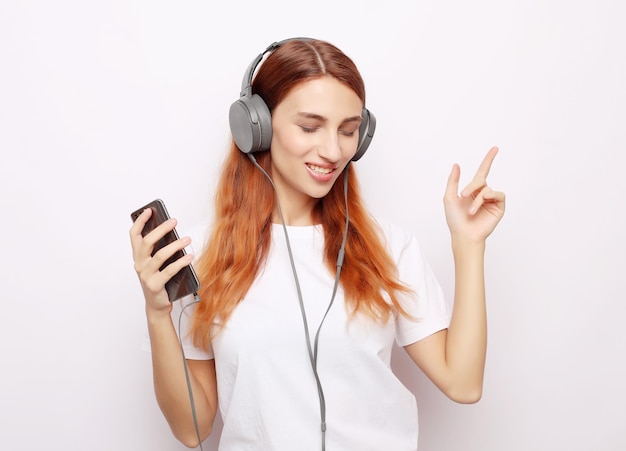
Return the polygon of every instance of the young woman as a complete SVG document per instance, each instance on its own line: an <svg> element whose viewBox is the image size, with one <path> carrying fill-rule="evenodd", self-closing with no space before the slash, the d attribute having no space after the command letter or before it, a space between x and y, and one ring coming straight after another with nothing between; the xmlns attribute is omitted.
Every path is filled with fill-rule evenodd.
<svg viewBox="0 0 626 451"><path fill-rule="evenodd" d="M210 434L218 406L224 422L219 450L415 450L417 446L417 411L414 397L394 375L390 367L391 349L396 341L435 385L454 401L473 404L481 397L486 349L486 323L483 263L486 239L504 214L505 195L491 190L485 180L498 149L490 149L470 184L458 193L460 168L454 164L443 197L455 264L455 296L451 310L414 237L391 225L379 223L369 215L361 199L352 161L363 156L375 127L375 118L365 107L365 87L355 64L335 46L322 41L296 38L271 45L252 63L244 79L242 98L231 107L231 128L235 140L225 161L217 192L215 220L205 247L194 265L201 281L200 300L179 333L185 340L184 355L178 339L178 311L173 312L163 285L193 258L191 254L158 271L171 254L191 244L187 236L151 255L154 244L177 224L172 219L142 238L141 232L152 211L142 213L130 230L134 261L145 297L157 400L177 439L193 447ZM256 66L269 53L250 85ZM185 357L190 379L185 378Z"/></svg>

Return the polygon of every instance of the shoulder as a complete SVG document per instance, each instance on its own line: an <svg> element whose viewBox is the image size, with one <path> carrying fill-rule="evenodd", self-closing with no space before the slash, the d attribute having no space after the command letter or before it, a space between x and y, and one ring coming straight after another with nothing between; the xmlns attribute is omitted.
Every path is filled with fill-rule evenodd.
<svg viewBox="0 0 626 451"><path fill-rule="evenodd" d="M405 228L385 218L375 218L373 219L379 230L381 241L396 263L401 259L403 254L411 247L418 249L420 248L414 235Z"/></svg>

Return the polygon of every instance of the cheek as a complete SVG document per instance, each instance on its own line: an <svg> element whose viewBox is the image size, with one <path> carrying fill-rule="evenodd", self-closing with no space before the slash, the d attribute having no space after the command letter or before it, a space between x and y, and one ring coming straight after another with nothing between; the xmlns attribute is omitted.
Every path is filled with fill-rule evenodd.
<svg viewBox="0 0 626 451"><path fill-rule="evenodd" d="M310 139L303 133L279 131L274 133L272 137L272 147L278 149L286 153L296 156L304 153L311 147Z"/></svg>
<svg viewBox="0 0 626 451"><path fill-rule="evenodd" d="M346 158L350 159L356 154L358 143L358 138L348 137L344 137L340 145L341 145L342 153Z"/></svg>

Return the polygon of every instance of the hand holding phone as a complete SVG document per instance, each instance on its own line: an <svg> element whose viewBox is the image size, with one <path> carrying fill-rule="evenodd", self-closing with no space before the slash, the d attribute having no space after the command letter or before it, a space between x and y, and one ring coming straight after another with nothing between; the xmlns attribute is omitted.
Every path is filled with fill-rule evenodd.
<svg viewBox="0 0 626 451"><path fill-rule="evenodd" d="M192 265L190 263L179 271L165 283L165 287L170 303L188 295L196 293L199 287L199 280ZM146 223L141 233L144 238L145 236L170 218L166 208L162 200L156 199L131 213L131 218L134 223L139 215L148 208L152 210L152 214ZM174 228L157 241L154 246L151 255L152 257L161 249L171 243L176 242L179 238L176 228ZM186 252L182 249L173 253L160 267L158 271L163 271L167 266L185 256Z"/></svg>

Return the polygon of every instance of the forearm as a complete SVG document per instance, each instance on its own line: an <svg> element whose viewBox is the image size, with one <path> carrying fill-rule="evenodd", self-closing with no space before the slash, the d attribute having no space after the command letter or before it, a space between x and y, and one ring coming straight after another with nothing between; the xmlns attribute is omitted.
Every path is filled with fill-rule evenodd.
<svg viewBox="0 0 626 451"><path fill-rule="evenodd" d="M458 398L472 402L479 399L482 393L483 379L486 355L487 337L487 327L484 280L484 257L485 245L484 241L474 241L453 239L452 244L455 268L455 282L454 305L451 321L447 335L446 346L446 361L453 379L454 390L459 393Z"/></svg>
<svg viewBox="0 0 626 451"><path fill-rule="evenodd" d="M149 333L151 342L154 388L157 401L174 435L185 445L192 447L197 445L197 435L194 426L187 382L184 371L183 356L178 337L170 317L161 313L148 313L147 316ZM217 406L211 404L201 385L190 371L189 376L194 398L194 402L200 435L203 440L210 434Z"/></svg>

